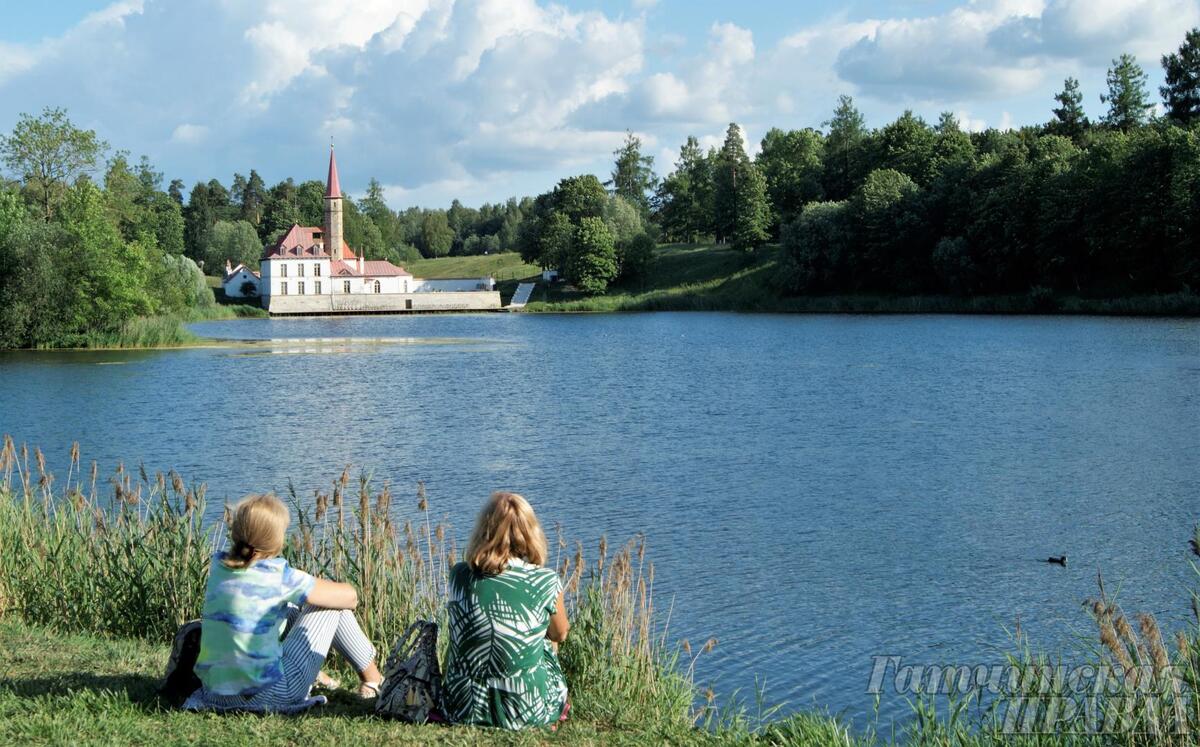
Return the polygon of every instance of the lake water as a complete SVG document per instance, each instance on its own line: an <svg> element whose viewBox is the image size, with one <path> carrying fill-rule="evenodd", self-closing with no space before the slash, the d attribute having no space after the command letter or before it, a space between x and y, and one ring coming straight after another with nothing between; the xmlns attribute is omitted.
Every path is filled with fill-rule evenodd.
<svg viewBox="0 0 1200 747"><path fill-rule="evenodd" d="M72 440L108 471L120 460L208 482L211 502L294 483L303 495L328 484L349 462L405 491L425 479L435 514L449 513L461 538L490 490L507 487L529 496L545 522L592 546L602 532L615 541L644 531L657 569L656 596L661 608L673 603L672 636L698 642L715 635L720 645L697 663L698 679L725 694L764 683L768 703L786 701L788 710L817 704L861 719L873 706L866 689L874 655L895 654L917 663L1002 663L1006 627L1019 622L1035 643L1054 651L1093 631L1079 603L1094 592L1097 568L1130 611L1155 611L1169 629L1185 620L1189 589L1199 586L1188 565L1187 540L1200 515L1200 321L1069 318L806 316L662 313L602 316L480 315L236 321L196 325L201 334L233 338L414 338L407 344L289 347L272 352L221 349L120 353L0 353L0 431L43 448L62 472ZM906 712L902 698L883 696L884 717ZM1068 553L1066 569L1038 561Z"/></svg>

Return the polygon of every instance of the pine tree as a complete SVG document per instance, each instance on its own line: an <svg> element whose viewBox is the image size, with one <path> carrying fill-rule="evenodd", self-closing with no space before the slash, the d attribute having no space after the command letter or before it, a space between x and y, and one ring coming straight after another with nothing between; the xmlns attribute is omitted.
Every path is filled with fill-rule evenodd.
<svg viewBox="0 0 1200 747"><path fill-rule="evenodd" d="M1167 116L1185 127L1200 117L1200 28L1194 28L1186 33L1184 42L1176 53L1162 56L1162 63L1165 74L1165 85L1159 88L1167 110Z"/></svg>
<svg viewBox="0 0 1200 747"><path fill-rule="evenodd" d="M1049 129L1055 134L1077 139L1086 131L1090 124L1082 108L1082 95L1079 89L1079 81L1072 77L1067 77L1064 82L1063 90L1054 97L1060 106L1053 109L1055 119L1050 125Z"/></svg>
<svg viewBox="0 0 1200 747"><path fill-rule="evenodd" d="M643 215L648 214L650 205L649 195L655 188L657 181L653 171L653 157L641 154L642 141L629 130L623 145L614 152L615 164L610 183L615 194L624 197L631 203L639 208Z"/></svg>
<svg viewBox="0 0 1200 747"><path fill-rule="evenodd" d="M718 238L726 240L738 249L751 250L768 239L769 215L765 181L761 173L747 156L741 131L736 123L730 123L723 146L717 157L714 181L714 204Z"/></svg>
<svg viewBox="0 0 1200 747"><path fill-rule="evenodd" d="M829 129L825 141L825 156L824 183L826 199L837 200L843 199L850 195L864 176L863 169L862 146L867 134L863 115L857 110L850 96L841 95L832 118L823 124Z"/></svg>
<svg viewBox="0 0 1200 747"><path fill-rule="evenodd" d="M1152 105L1146 88L1148 77L1133 55L1123 54L1114 61L1107 74L1108 93L1101 96L1101 101L1109 104L1109 110L1104 119L1104 123L1111 127L1126 131L1146 123Z"/></svg>

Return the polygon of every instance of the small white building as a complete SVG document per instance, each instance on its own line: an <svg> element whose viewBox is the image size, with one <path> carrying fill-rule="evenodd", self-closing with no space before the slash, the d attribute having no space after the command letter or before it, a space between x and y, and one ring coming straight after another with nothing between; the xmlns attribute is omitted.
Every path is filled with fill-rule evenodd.
<svg viewBox="0 0 1200 747"><path fill-rule="evenodd" d="M233 268L227 259L225 267L225 273L222 280L222 287L227 298L254 298L260 296L260 273L249 268L242 263Z"/></svg>

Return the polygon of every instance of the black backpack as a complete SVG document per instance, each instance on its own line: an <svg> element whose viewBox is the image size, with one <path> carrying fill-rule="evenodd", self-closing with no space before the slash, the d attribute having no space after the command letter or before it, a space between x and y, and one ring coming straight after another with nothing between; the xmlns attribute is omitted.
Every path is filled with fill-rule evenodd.
<svg viewBox="0 0 1200 747"><path fill-rule="evenodd" d="M442 709L442 676L437 656L437 623L420 620L411 625L397 642L387 660L384 670L384 679L375 706L376 714L411 723L439 723L445 721Z"/></svg>
<svg viewBox="0 0 1200 747"><path fill-rule="evenodd" d="M193 670L200 652L201 620L192 620L183 624L178 630L174 637L164 680L158 691L160 696L176 705L180 704L201 687L201 682Z"/></svg>

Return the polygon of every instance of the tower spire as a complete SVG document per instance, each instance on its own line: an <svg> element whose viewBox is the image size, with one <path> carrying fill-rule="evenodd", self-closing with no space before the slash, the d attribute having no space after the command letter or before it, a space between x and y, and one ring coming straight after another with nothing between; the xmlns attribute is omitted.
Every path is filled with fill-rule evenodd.
<svg viewBox="0 0 1200 747"><path fill-rule="evenodd" d="M343 231L342 198L332 140L331 140L328 179L325 200L324 240L327 252L333 261L344 260L343 241Z"/></svg>
<svg viewBox="0 0 1200 747"><path fill-rule="evenodd" d="M341 193L333 144L331 140L329 167L328 173L326 198L341 198Z"/></svg>

